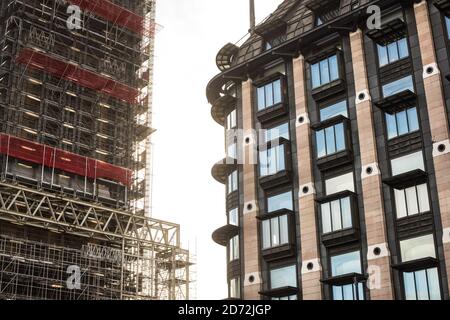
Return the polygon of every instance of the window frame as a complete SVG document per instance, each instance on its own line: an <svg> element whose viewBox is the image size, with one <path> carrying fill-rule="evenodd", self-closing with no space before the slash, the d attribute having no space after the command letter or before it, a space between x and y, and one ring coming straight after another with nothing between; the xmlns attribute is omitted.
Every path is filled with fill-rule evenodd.
<svg viewBox="0 0 450 320"><path fill-rule="evenodd" d="M290 142L282 138L276 143L272 143L273 141L261 146L258 155L258 170L259 178L262 179L274 176L284 172L290 171L291 160L290 151ZM268 162L270 162L269 151L276 148L280 148L284 152L276 151L276 162L275 173L271 173L270 169L272 164ZM261 154L265 154L268 163L262 163ZM284 168L279 168L278 165L282 163ZM265 170L267 174L262 173L264 168ZM283 159L281 159L280 155L283 155ZM275 144L275 146L271 145Z"/></svg>
<svg viewBox="0 0 450 320"><path fill-rule="evenodd" d="M421 120L418 106L410 107L391 113L384 112L384 119L385 126L384 126L386 134L386 139L388 142L395 141L395 139L399 139L407 136L421 131ZM408 132L399 135L399 128L400 128L399 124L400 122L397 116L405 111L406 117L406 125L408 128ZM411 124L409 111L415 108L415 112L417 119L418 128L414 130L411 130ZM396 135L390 138L390 129L388 117L394 117Z"/></svg>
<svg viewBox="0 0 450 320"><path fill-rule="evenodd" d="M269 76L268 76L260 81L254 83L254 85L255 109L257 113L262 113L269 112L275 109L279 106L285 104L286 100L287 87L286 86L286 75L279 72L277 72ZM264 95L265 99L264 104L264 108L260 109L259 100L259 89L264 88L269 85L272 85L272 98L274 101L273 105L266 105L266 96ZM275 103L275 96L275 92L273 88L273 84L278 81L280 81L280 102ZM264 91L265 94L265 88Z"/></svg>
<svg viewBox="0 0 450 320"><path fill-rule="evenodd" d="M401 219L406 219L420 215L426 214L432 212L432 206L428 181L424 183L418 184L402 189L398 189L392 188L394 204L395 216L396 221L403 220ZM410 213L409 211L407 190L414 188L414 194L418 212L416 213ZM428 210L424 211L421 211L421 203L419 195L419 187L425 186L426 196L426 200L428 203ZM403 199L405 210L405 215L399 216L399 209L400 205L397 202L397 196L401 191Z"/></svg>
<svg viewBox="0 0 450 320"><path fill-rule="evenodd" d="M240 260L240 239L239 235L237 235L229 239L228 246L228 262L231 263ZM236 248L236 252L235 250Z"/></svg>
<svg viewBox="0 0 450 320"><path fill-rule="evenodd" d="M335 51L326 55L326 56L315 59L309 63L310 77L310 84L313 91L319 90L327 85L332 84L333 82L341 80L342 76L342 72L341 59L341 55L339 50L335 50ZM336 56L337 77L333 79L331 77L332 73L332 69L330 65L330 59ZM327 61L327 67L329 80L327 82L323 82L322 79L323 72L321 67L324 61ZM318 66L319 78L319 85L315 86L314 76L314 72L313 70L314 66Z"/></svg>

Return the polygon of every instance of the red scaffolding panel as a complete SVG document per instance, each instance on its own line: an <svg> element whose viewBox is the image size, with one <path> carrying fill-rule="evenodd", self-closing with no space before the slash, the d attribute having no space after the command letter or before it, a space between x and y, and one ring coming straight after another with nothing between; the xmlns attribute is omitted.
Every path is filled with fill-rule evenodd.
<svg viewBox="0 0 450 320"><path fill-rule="evenodd" d="M145 21L144 17L140 16L133 12L106 0L69 0L69 2L80 7L82 10L89 11L108 21L115 23L132 31L139 34L143 33L145 26Z"/></svg>
<svg viewBox="0 0 450 320"><path fill-rule="evenodd" d="M128 169L112 165L108 163L79 155L59 149L37 143L24 139L4 134L0 134L0 153L18 159L27 161L48 167L62 170L66 172L94 179L101 178L121 183L130 187L132 178L132 171Z"/></svg>
<svg viewBox="0 0 450 320"><path fill-rule="evenodd" d="M138 90L127 85L99 75L95 73L79 67L73 64L54 58L30 48L24 48L18 55L16 59L16 63L24 64L30 67L71 81L83 87L89 88L108 95L115 98L131 103L136 103L139 92Z"/></svg>

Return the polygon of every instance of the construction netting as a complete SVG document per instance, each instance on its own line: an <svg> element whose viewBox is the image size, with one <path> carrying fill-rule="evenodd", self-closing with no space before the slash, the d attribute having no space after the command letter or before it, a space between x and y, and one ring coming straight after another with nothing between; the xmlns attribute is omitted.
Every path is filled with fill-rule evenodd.
<svg viewBox="0 0 450 320"><path fill-rule="evenodd" d="M80 86L88 88L105 94L132 104L137 103L137 99L139 94L139 90L88 70L82 68L76 65L66 62L29 48L24 48L18 55L16 59L16 63L24 64L27 67L45 72L70 81Z"/></svg>
<svg viewBox="0 0 450 320"><path fill-rule="evenodd" d="M0 153L7 156L52 168L62 170L68 173L87 177L91 179L105 179L123 184L130 187L132 180L132 171L128 169L120 167L104 162L55 148L5 134L0 134Z"/></svg>

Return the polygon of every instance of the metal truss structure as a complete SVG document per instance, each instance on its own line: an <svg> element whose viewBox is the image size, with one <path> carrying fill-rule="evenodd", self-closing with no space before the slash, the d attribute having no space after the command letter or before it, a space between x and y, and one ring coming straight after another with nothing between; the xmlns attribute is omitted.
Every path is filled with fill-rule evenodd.
<svg viewBox="0 0 450 320"><path fill-rule="evenodd" d="M194 257L180 245L180 227L176 224L151 218L151 152L154 36L156 29L154 0L9 0L0 2L0 299L192 299ZM71 17L67 10L70 5L78 6L82 11L78 28L71 30L67 23Z"/></svg>

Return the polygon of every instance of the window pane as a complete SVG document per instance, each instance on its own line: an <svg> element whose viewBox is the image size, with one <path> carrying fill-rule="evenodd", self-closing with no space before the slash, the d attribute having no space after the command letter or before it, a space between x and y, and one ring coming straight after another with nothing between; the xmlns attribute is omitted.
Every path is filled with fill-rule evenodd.
<svg viewBox="0 0 450 320"><path fill-rule="evenodd" d="M430 295L430 300L441 300L440 288L439 281L438 271L437 268L427 269L428 283L428 284Z"/></svg>
<svg viewBox="0 0 450 320"><path fill-rule="evenodd" d="M335 125L335 131L336 147L336 151L338 152L344 150L345 150L345 141L344 124L342 123Z"/></svg>
<svg viewBox="0 0 450 320"><path fill-rule="evenodd" d="M408 300L416 300L415 282L414 277L414 273L412 272L405 272L403 277L404 279L405 299Z"/></svg>
<svg viewBox="0 0 450 320"><path fill-rule="evenodd" d="M347 105L347 101L342 101L340 102L332 105L321 109L320 111L320 115L321 121L325 120L330 119L339 115L344 115L342 116L348 117Z"/></svg>
<svg viewBox="0 0 450 320"><path fill-rule="evenodd" d="M271 238L270 231L270 220L265 220L262 222L263 230L263 249L267 249L271 247L271 241L270 243Z"/></svg>
<svg viewBox="0 0 450 320"><path fill-rule="evenodd" d="M342 287L340 286L333 286L333 300L339 300L337 301L343 300L343 296Z"/></svg>
<svg viewBox="0 0 450 320"><path fill-rule="evenodd" d="M340 207L340 201L338 200L331 202L332 221L333 223L333 231L341 230L342 228L341 216Z"/></svg>
<svg viewBox="0 0 450 320"><path fill-rule="evenodd" d="M279 217L280 231L280 245L286 244L289 242L288 237L288 216L286 215Z"/></svg>
<svg viewBox="0 0 450 320"><path fill-rule="evenodd" d="M269 84L265 86L265 95L266 107L269 107L273 105L274 104L273 95L273 88L272 84Z"/></svg>
<svg viewBox="0 0 450 320"><path fill-rule="evenodd" d="M405 191L406 200L408 211L408 215L414 215L419 213L418 205L417 201L416 192L416 187L406 188Z"/></svg>
<svg viewBox="0 0 450 320"><path fill-rule="evenodd" d="M320 76L320 72L319 65L318 63L311 65L311 70L312 84L313 88L316 88L320 86L321 85Z"/></svg>
<svg viewBox="0 0 450 320"><path fill-rule="evenodd" d="M382 46L378 45L378 50L379 62L380 66L383 66L388 64L390 62L388 61L387 48L384 46Z"/></svg>
<svg viewBox="0 0 450 320"><path fill-rule="evenodd" d="M285 158L284 145L281 145L275 148L276 149L277 165L275 174L276 173L285 170Z"/></svg>
<svg viewBox="0 0 450 320"><path fill-rule="evenodd" d="M391 160L392 174L394 176L407 172L412 171L418 169L425 171L424 162L423 158L422 151L420 151L408 155Z"/></svg>
<svg viewBox="0 0 450 320"><path fill-rule="evenodd" d="M288 123L286 123L279 126L265 130L265 141L263 142L267 142L275 140L279 138L284 138L288 140L289 140L289 127Z"/></svg>
<svg viewBox="0 0 450 320"><path fill-rule="evenodd" d="M409 56L409 52L407 40L406 38L402 38L404 39L400 39L398 42L399 55L400 59L402 59Z"/></svg>
<svg viewBox="0 0 450 320"><path fill-rule="evenodd" d="M419 209L421 213L427 212L430 211L429 199L428 192L427 184L423 184L418 186L417 187L418 199L419 205Z"/></svg>
<svg viewBox="0 0 450 320"><path fill-rule="evenodd" d="M416 131L420 129L418 120L417 109L415 108L411 108L407 110L408 115L409 131L412 132Z"/></svg>
<svg viewBox="0 0 450 320"><path fill-rule="evenodd" d="M352 221L351 210L350 197L348 197L340 200L341 204L341 208L343 224L343 228L346 229L352 227Z"/></svg>
<svg viewBox="0 0 450 320"><path fill-rule="evenodd" d="M267 202L268 206L267 212L269 213L277 211L283 209L293 210L293 201L292 192L290 191L285 193L274 196L268 198Z"/></svg>
<svg viewBox="0 0 450 320"><path fill-rule="evenodd" d="M263 151L259 153L260 174L261 176L265 176L269 175L268 171L269 165L268 151Z"/></svg>
<svg viewBox="0 0 450 320"><path fill-rule="evenodd" d="M273 84L273 94L274 92L273 100L274 104L282 103L281 102L281 96L282 98L281 89L281 82L280 80L276 80Z"/></svg>
<svg viewBox="0 0 450 320"><path fill-rule="evenodd" d="M342 286L343 292L343 300L355 300L354 293L354 288L353 284L350 284Z"/></svg>
<svg viewBox="0 0 450 320"><path fill-rule="evenodd" d="M397 48L397 42L392 42L394 43L391 43L387 46L389 58L389 61L392 62L397 61L399 58Z"/></svg>
<svg viewBox="0 0 450 320"><path fill-rule="evenodd" d="M400 245L401 251L402 262L405 262L419 259L429 257L436 257L433 235L427 235L402 241L400 241Z"/></svg>
<svg viewBox="0 0 450 320"><path fill-rule="evenodd" d="M351 273L361 273L361 267L360 252L356 251L336 256L331 257L331 262L332 276L336 276L343 275Z"/></svg>
<svg viewBox="0 0 450 320"><path fill-rule="evenodd" d="M257 89L258 99L258 110L261 111L261 110L265 109L265 91L264 87L261 87Z"/></svg>
<svg viewBox="0 0 450 320"><path fill-rule="evenodd" d="M328 63L328 59L326 59L320 62L321 81L321 84L325 84L330 82L330 72Z"/></svg>
<svg viewBox="0 0 450 320"><path fill-rule="evenodd" d="M338 65L337 56L335 55L329 58L330 76L330 80L333 81L338 79L339 77Z"/></svg>
<svg viewBox="0 0 450 320"><path fill-rule="evenodd" d="M275 247L280 245L279 223L279 222L278 218L273 218L275 219L271 219L271 239L272 247Z"/></svg>
<svg viewBox="0 0 450 320"><path fill-rule="evenodd" d="M238 226L239 222L238 221L238 209L236 208L229 211L229 224L233 225Z"/></svg>
<svg viewBox="0 0 450 320"><path fill-rule="evenodd" d="M386 121L387 127L388 139L391 139L397 137L398 135L395 115L387 114L386 112Z"/></svg>
<svg viewBox="0 0 450 320"><path fill-rule="evenodd" d="M417 298L419 300L429 300L428 289L427 281L426 276L426 271L424 270L420 270L422 271L417 271L414 273L416 282Z"/></svg>
<svg viewBox="0 0 450 320"><path fill-rule="evenodd" d="M325 184L326 186L326 191L327 195L329 195L348 190L354 192L353 172L350 172L350 173L326 180Z"/></svg>
<svg viewBox="0 0 450 320"><path fill-rule="evenodd" d="M320 158L324 157L327 155L326 150L325 135L325 131L323 130L316 132L317 148L317 157Z"/></svg>
<svg viewBox="0 0 450 320"><path fill-rule="evenodd" d="M290 266L286 267L277 269L274 269L270 271L271 289L275 289L278 288L291 286L292 287L297 287L296 271L295 266Z"/></svg>
<svg viewBox="0 0 450 320"><path fill-rule="evenodd" d="M330 203L326 203L321 205L322 221L323 234L324 233L328 233L332 232L332 228L331 223L332 225L331 218Z"/></svg>
<svg viewBox="0 0 450 320"><path fill-rule="evenodd" d="M414 88L412 80L412 76L408 76L395 81L394 81L383 86L383 96L386 97L393 95L406 90L410 90L410 91L414 92Z"/></svg>
<svg viewBox="0 0 450 320"><path fill-rule="evenodd" d="M400 190L394 189L394 191L396 207L397 218L399 219L407 216L407 210L406 205L405 194L404 190Z"/></svg>
<svg viewBox="0 0 450 320"><path fill-rule="evenodd" d="M325 129L326 141L327 151L326 149L327 156L336 152L335 138L334 133L334 127L329 127Z"/></svg>
<svg viewBox="0 0 450 320"><path fill-rule="evenodd" d="M445 18L447 30L447 38L450 39L450 18L446 17Z"/></svg>
<svg viewBox="0 0 450 320"><path fill-rule="evenodd" d="M408 127L407 116L406 111L403 111L396 114L397 120L397 122L398 134L401 135L408 133Z"/></svg>

